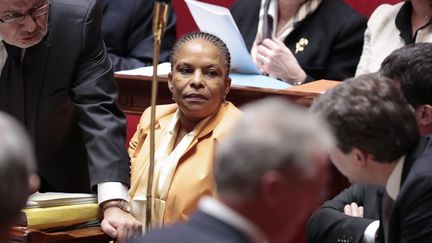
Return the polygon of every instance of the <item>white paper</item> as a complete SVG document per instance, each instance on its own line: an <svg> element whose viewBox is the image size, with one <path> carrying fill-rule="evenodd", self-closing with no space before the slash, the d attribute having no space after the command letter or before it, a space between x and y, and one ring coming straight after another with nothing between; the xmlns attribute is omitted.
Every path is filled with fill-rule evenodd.
<svg viewBox="0 0 432 243"><path fill-rule="evenodd" d="M65 206L79 204L84 204L97 203L97 194L79 193L69 193L51 192L41 193L37 192L31 195L30 195L27 201L26 206L27 209L34 208L43 208L48 207Z"/></svg>
<svg viewBox="0 0 432 243"><path fill-rule="evenodd" d="M253 62L242 37L232 17L230 12L227 8L215 5L192 0L185 0L186 3L194 19L200 30L216 35L226 43L231 55L231 64L232 72L255 74L259 74L260 73L256 66Z"/></svg>
<svg viewBox="0 0 432 243"><path fill-rule="evenodd" d="M293 86L289 84L273 78L262 75L248 74L244 74L232 73L229 75L232 80L232 85L237 85L255 87L263 88L276 89L286 89L290 87L292 87Z"/></svg>
<svg viewBox="0 0 432 243"><path fill-rule="evenodd" d="M83 198L96 198L97 194L81 193L69 193L55 192L51 192L41 193L37 192L29 196L28 201L35 201L35 202L51 200L60 199L69 199L74 198L72 199Z"/></svg>
<svg viewBox="0 0 432 243"><path fill-rule="evenodd" d="M149 66L147 67L143 67L135 69L129 70L124 70L115 72L116 74L135 75L142 76L146 76L151 77L153 74L153 66ZM167 62L166 62L158 65L157 70L157 76L164 76L166 77L171 70L171 64Z"/></svg>

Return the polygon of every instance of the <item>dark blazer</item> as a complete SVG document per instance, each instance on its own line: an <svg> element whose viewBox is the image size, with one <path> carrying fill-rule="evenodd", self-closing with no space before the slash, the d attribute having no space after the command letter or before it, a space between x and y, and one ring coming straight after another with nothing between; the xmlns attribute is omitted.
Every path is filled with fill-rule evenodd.
<svg viewBox="0 0 432 243"><path fill-rule="evenodd" d="M113 63L114 71L132 69L152 65L153 55L153 48L152 13L154 4L154 0L99 0L103 9L103 17L102 30L103 36L107 49L109 55ZM176 20L173 9L170 8L168 17L167 26L162 41L160 52L160 62L168 62L169 58L170 52L176 40Z"/></svg>
<svg viewBox="0 0 432 243"><path fill-rule="evenodd" d="M229 225L203 212L199 211L194 214L191 217L187 222L180 223L161 229L152 231L147 233L143 236L129 241L132 243L142 243L146 242L151 243L171 243L173 242L180 243L247 243L252 242L243 234L236 229Z"/></svg>
<svg viewBox="0 0 432 243"><path fill-rule="evenodd" d="M323 0L317 10L312 14L302 21L298 23L284 41L285 45L290 49L300 65L308 76L306 81L318 80L319 79L342 80L354 76L359 59L362 51L363 43L363 35L366 28L366 18L357 12L341 0ZM236 23L245 41L248 50L250 50L256 37L261 0L237 0L231 8L231 12ZM302 52L295 54L296 44L302 37L308 39L309 43Z"/></svg>
<svg viewBox="0 0 432 243"><path fill-rule="evenodd" d="M26 126L34 142L38 165L38 172L42 179L41 191L49 190L71 192L90 192L90 185L108 181L119 181L129 186L129 160L124 146L126 121L124 115L115 102L117 98L117 91L114 81L111 63L106 53L101 34L102 13L95 0L50 0L48 34L41 42L34 46L26 49L23 64L26 100Z"/></svg>
<svg viewBox="0 0 432 243"><path fill-rule="evenodd" d="M407 156L403 168L400 192L397 197L390 217L389 232L389 239L385 242L398 243L404 243L408 242L417 243L428 243L432 242L432 137L421 138L415 150ZM380 242L384 242L382 236L381 230L380 238Z"/></svg>
<svg viewBox="0 0 432 243"><path fill-rule="evenodd" d="M416 148L410 153L406 157L402 173L400 193L396 199L390 219L389 234L389 242L395 243L402 242L432 242L432 212L431 208L432 202L432 137L422 137ZM312 217L308 226L308 242L312 243L319 242L361 242L364 231L368 225L372 221L380 218L379 213L381 205L380 197L375 195L382 194L384 187L358 184L351 186L351 187L340 194L334 199L325 203ZM365 207L365 217L369 219L363 219L344 216L343 211L343 206L352 202L357 202ZM379 233L380 237L379 241L384 243L382 229L380 228Z"/></svg>
<svg viewBox="0 0 432 243"><path fill-rule="evenodd" d="M308 224L307 231L308 242L311 243L343 242L350 243L361 243L365 229L372 222L379 219L379 211L377 207L378 203L377 193L385 191L383 186L359 184L353 184L334 198L325 202L312 216ZM344 214L344 206L353 202L355 202L359 205L364 207L364 218L354 217L348 216Z"/></svg>

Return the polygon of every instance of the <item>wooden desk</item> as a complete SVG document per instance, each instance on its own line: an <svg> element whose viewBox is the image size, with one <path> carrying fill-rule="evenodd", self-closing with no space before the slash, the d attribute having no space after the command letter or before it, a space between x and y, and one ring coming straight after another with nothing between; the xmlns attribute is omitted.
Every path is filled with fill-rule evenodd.
<svg viewBox="0 0 432 243"><path fill-rule="evenodd" d="M32 229L28 229L24 227L13 227L10 232L12 236L11 242L36 243L66 242L87 243L107 243L113 240L109 236L104 234L99 226L89 227L77 229L73 229L56 232L48 232L37 230Z"/></svg>
<svg viewBox="0 0 432 243"><path fill-rule="evenodd" d="M236 106L240 106L246 103L266 97L273 96L285 97L297 103L304 105L309 106L315 97L324 92L328 89L337 85L339 82L336 81L320 80L319 81L297 86L283 90L268 89L252 87L239 86L233 85L227 97L227 100L233 102ZM151 85L151 77L116 74L115 76L119 91L119 102L125 112L141 112L150 105ZM167 78L159 78L158 89L158 96L157 103L162 104L173 103L172 96L168 88L167 82Z"/></svg>

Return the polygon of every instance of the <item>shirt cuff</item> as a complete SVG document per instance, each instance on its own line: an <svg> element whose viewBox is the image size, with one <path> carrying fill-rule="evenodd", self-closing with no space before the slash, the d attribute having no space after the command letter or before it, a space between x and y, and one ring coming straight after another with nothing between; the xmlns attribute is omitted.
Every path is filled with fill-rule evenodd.
<svg viewBox="0 0 432 243"><path fill-rule="evenodd" d="M123 200L128 201L128 190L126 186L119 182L104 182L98 184L98 203L100 204L108 200L119 199Z"/></svg>
<svg viewBox="0 0 432 243"><path fill-rule="evenodd" d="M364 233L363 238L363 239L362 243L374 243L376 238L376 234L380 224L379 220L376 220L374 221L368 225Z"/></svg>

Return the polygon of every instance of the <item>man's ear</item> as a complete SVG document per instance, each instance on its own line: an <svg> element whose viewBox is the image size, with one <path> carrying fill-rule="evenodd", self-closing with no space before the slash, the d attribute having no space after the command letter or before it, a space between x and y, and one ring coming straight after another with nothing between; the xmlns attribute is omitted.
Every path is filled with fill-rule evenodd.
<svg viewBox="0 0 432 243"><path fill-rule="evenodd" d="M424 104L426 105L422 105L417 109L416 116L417 119L419 124L423 126L427 126L432 125L432 105L430 105Z"/></svg>
<svg viewBox="0 0 432 243"><path fill-rule="evenodd" d="M173 87L172 83L173 81L172 82L173 75L172 77L172 72L169 72L168 75L168 87L171 93L173 92Z"/></svg>
<svg viewBox="0 0 432 243"><path fill-rule="evenodd" d="M353 148L352 152L354 156L356 164L357 164L359 168L363 168L367 166L368 160L370 156L370 155L362 150L357 148Z"/></svg>
<svg viewBox="0 0 432 243"><path fill-rule="evenodd" d="M286 183L283 176L280 172L276 171L267 171L261 176L260 183L259 188L260 186L260 192L262 199L264 199L268 206L278 206L278 204L282 201L281 198L285 197L287 189L285 183Z"/></svg>

